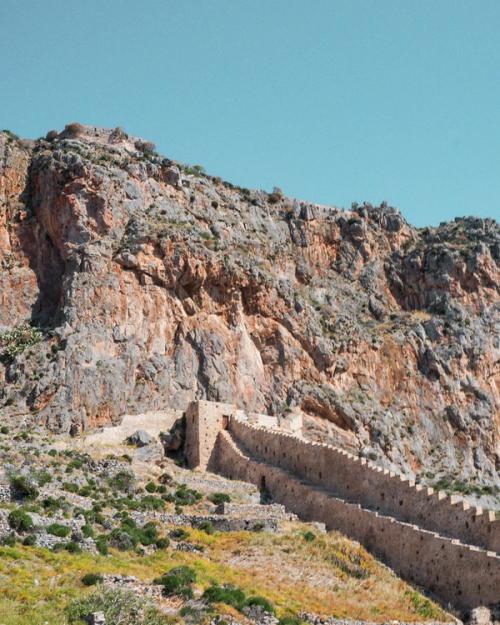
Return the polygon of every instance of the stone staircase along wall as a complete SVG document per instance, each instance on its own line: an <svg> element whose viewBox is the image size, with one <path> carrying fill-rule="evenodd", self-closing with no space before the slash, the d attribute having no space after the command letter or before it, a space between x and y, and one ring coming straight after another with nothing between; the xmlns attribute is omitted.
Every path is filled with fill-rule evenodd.
<svg viewBox="0 0 500 625"><path fill-rule="evenodd" d="M195 401L186 412L187 427L186 452L189 466L212 470L231 478L247 481L269 490L275 500L305 520L324 522L329 529L336 529L359 541L408 581L421 585L442 601L460 609L469 609L482 605L494 605L500 601L500 523L492 513L470 506L459 498L421 486L335 447L311 442L281 431L253 425L237 414L231 405Z"/></svg>

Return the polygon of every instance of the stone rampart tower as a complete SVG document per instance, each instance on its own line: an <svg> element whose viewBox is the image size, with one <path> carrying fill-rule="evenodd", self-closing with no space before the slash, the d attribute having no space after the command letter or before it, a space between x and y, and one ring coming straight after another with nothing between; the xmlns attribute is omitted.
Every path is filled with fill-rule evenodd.
<svg viewBox="0 0 500 625"><path fill-rule="evenodd" d="M185 453L188 465L190 469L198 468L205 471L208 467L214 450L217 437L220 431L228 427L229 420L235 411L235 406L231 404L205 401L195 401L190 404L186 412L186 436Z"/></svg>

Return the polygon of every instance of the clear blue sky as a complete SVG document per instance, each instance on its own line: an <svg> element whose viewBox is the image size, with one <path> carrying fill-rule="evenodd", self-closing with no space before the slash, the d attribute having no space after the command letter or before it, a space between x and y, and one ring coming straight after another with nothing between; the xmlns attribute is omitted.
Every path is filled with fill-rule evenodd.
<svg viewBox="0 0 500 625"><path fill-rule="evenodd" d="M433 224L461 215L500 216L500 0L97 0L0 0L0 125L26 137L36 137L73 121L113 127L121 124L127 131L154 141L161 152L180 161L203 164L208 172L245 186L269 189L276 185L292 196L349 208L352 201L391 202L415 225Z"/></svg>

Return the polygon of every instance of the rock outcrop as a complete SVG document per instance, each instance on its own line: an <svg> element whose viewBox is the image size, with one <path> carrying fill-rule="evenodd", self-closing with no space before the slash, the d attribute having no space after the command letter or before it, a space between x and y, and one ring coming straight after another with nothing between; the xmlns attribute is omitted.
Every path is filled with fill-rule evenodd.
<svg viewBox="0 0 500 625"><path fill-rule="evenodd" d="M309 438L333 443L428 482L465 492L494 496L500 484L499 302L500 228L493 219L460 218L435 228L415 229L393 207L362 205L347 211L287 198L277 188L271 193L241 188L155 154L154 145L114 131L73 124L43 140L23 141L6 132L0 134L0 322L2 359L0 374L2 417L42 423L54 430L76 433L94 426L118 422L122 414L186 406L193 398L233 403L255 412L276 413L299 406L305 413ZM27 321L42 334L26 328Z"/></svg>

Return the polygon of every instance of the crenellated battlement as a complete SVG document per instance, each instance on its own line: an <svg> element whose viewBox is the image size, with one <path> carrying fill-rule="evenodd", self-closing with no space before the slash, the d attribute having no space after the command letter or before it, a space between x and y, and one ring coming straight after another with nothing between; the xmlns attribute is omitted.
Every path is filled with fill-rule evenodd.
<svg viewBox="0 0 500 625"><path fill-rule="evenodd" d="M187 454L189 466L217 471L231 478L243 479L270 490L273 498L304 519L321 521L361 542L406 578L422 585L442 599L462 608L498 601L497 583L500 578L500 522L492 512L471 506L459 497L426 487L344 450L327 444L307 441L301 437L301 428L285 431L277 418L261 415L252 418L228 405L196 402L187 410ZM455 578L460 571L464 577Z"/></svg>

